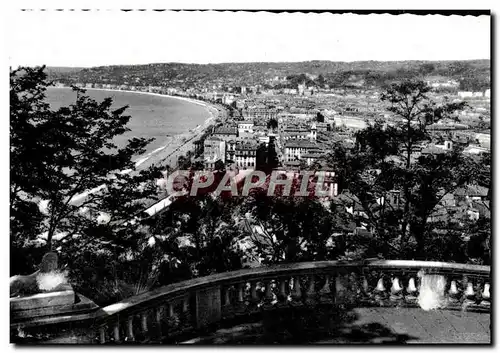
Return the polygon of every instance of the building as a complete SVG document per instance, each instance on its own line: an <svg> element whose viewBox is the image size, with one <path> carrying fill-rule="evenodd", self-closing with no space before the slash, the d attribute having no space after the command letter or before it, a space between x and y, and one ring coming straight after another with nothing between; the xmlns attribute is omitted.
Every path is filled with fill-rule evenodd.
<svg viewBox="0 0 500 353"><path fill-rule="evenodd" d="M434 78L431 80L427 80L426 83L432 87L435 88L454 88L459 86L459 82L455 80L451 80L438 78Z"/></svg>
<svg viewBox="0 0 500 353"><path fill-rule="evenodd" d="M316 141L317 137L317 130L315 122L312 124L310 128L305 127L300 125L288 126L281 122L282 127L280 130L280 124L278 124L281 138L286 141L291 140L305 140Z"/></svg>
<svg viewBox="0 0 500 353"><path fill-rule="evenodd" d="M245 105L245 101L243 100L239 100L239 99L235 101L236 107L238 109L242 109L240 110L244 109Z"/></svg>
<svg viewBox="0 0 500 353"><path fill-rule="evenodd" d="M299 85L298 86L298 94L300 95L304 95L306 88L305 84L301 84Z"/></svg>
<svg viewBox="0 0 500 353"><path fill-rule="evenodd" d="M471 202L475 201L476 202L485 201L488 196L488 188L478 185L467 185L457 188L453 193L456 199L460 202Z"/></svg>
<svg viewBox="0 0 500 353"><path fill-rule="evenodd" d="M236 162L235 161L235 151L237 142L236 139L232 139L234 140L230 140L226 141L226 161Z"/></svg>
<svg viewBox="0 0 500 353"><path fill-rule="evenodd" d="M430 145L423 148L422 147L421 154L422 155L424 156L429 155L434 155L441 154L445 153L445 150L434 145Z"/></svg>
<svg viewBox="0 0 500 353"><path fill-rule="evenodd" d="M446 151L451 151L453 149L453 145L452 141L447 141L449 140L445 141L444 141L443 145L440 145L436 144L435 146L442 149Z"/></svg>
<svg viewBox="0 0 500 353"><path fill-rule="evenodd" d="M490 149L476 145L470 145L462 151L465 154L476 155L480 155L485 154L490 152Z"/></svg>
<svg viewBox="0 0 500 353"><path fill-rule="evenodd" d="M240 141L235 144L234 150L234 161L237 167L241 169L254 169L256 165L256 154L258 146L257 142L253 141Z"/></svg>
<svg viewBox="0 0 500 353"><path fill-rule="evenodd" d="M301 159L304 159L306 162L308 166L312 166L314 163L315 162L322 159L325 155L325 153L323 152L307 152L301 155Z"/></svg>
<svg viewBox="0 0 500 353"><path fill-rule="evenodd" d="M218 137L214 136L210 136L205 139L204 144L204 163L206 169L211 169L215 168L215 163L220 160L225 163L226 152L225 151L225 141Z"/></svg>
<svg viewBox="0 0 500 353"><path fill-rule="evenodd" d="M254 134L254 124L253 122L243 121L244 122L239 122L237 128L239 137L248 137Z"/></svg>
<svg viewBox="0 0 500 353"><path fill-rule="evenodd" d="M235 100L233 95L223 95L222 99L222 103L227 105L231 105L234 101Z"/></svg>
<svg viewBox="0 0 500 353"><path fill-rule="evenodd" d="M467 91L459 91L458 94L459 97L462 98L469 98L473 97L473 92Z"/></svg>
<svg viewBox="0 0 500 353"><path fill-rule="evenodd" d="M264 105L260 105L256 106L248 107L242 111L245 120L250 120L254 118L263 118L266 120L268 120L272 118L276 118L278 114L278 110L275 108L269 108Z"/></svg>
<svg viewBox="0 0 500 353"><path fill-rule="evenodd" d="M215 128L213 132L213 136L217 137L225 141L230 141L228 140L236 139L238 136L238 127L236 126L222 126Z"/></svg>
<svg viewBox="0 0 500 353"><path fill-rule="evenodd" d="M316 152L320 152L320 148L317 144L310 141L304 140L290 140L285 142L284 147L285 152L284 157L285 161L289 161L298 160L302 159L305 154L311 154Z"/></svg>
<svg viewBox="0 0 500 353"><path fill-rule="evenodd" d="M317 131L327 132L332 130L332 123L328 122L318 122L317 124L316 122Z"/></svg>

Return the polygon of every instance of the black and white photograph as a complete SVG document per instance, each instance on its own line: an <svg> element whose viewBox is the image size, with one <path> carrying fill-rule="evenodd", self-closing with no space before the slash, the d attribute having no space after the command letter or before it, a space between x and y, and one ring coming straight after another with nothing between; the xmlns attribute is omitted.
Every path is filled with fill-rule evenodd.
<svg viewBox="0 0 500 353"><path fill-rule="evenodd" d="M5 27L9 75L9 145L9 228L10 344L17 346L62 345L146 346L151 345L240 346L307 346L492 344L492 147L492 64L493 16L491 10L413 10L174 9L38 8L10 10Z"/></svg>

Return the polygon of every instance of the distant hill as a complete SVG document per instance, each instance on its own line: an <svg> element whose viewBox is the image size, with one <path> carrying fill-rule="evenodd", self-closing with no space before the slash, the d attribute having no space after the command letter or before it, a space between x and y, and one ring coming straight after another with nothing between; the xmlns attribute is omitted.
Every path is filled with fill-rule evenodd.
<svg viewBox="0 0 500 353"><path fill-rule="evenodd" d="M275 78L281 79L301 75L307 75L313 84L318 76L322 75L322 83L335 85L344 80L352 78L366 80L374 84L379 84L384 81L396 78L423 75L443 76L458 79L471 78L478 79L485 85L489 85L490 75L490 60L471 60L469 61L368 61L346 62L319 61L293 62L230 63L212 64L158 63L143 65L132 65L104 66L89 68L68 68L52 67L46 68L50 78L67 83L85 82L134 85L142 85L191 87L201 84L251 85L272 83Z"/></svg>
<svg viewBox="0 0 500 353"><path fill-rule="evenodd" d="M80 71L84 69L83 67L46 67L46 72L50 74L55 73L74 73Z"/></svg>

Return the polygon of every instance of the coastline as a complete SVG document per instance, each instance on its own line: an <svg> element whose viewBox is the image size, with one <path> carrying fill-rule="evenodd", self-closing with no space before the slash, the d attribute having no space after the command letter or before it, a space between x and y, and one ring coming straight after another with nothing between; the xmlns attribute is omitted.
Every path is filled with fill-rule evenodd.
<svg viewBox="0 0 500 353"><path fill-rule="evenodd" d="M210 106L210 104L203 101L198 100L191 98L170 95L151 92L129 90L111 89L105 88L82 88L80 89L87 90L97 90L101 91L120 92L139 94L151 95L156 96L176 99L183 100L194 104L201 105L206 107ZM69 86L52 86L49 88L56 88L60 89L62 88L67 89L71 89L71 87Z"/></svg>
<svg viewBox="0 0 500 353"><path fill-rule="evenodd" d="M160 97L182 100L192 104L203 106L208 111L208 116L203 125L199 125L195 128L177 135L172 135L170 140L165 144L154 150L137 157L134 161L137 170L145 169L154 164L159 165L165 164L175 168L178 159L181 155L185 155L188 151L192 149L192 145L195 140L201 136L210 125L219 116L219 109L212 104L190 98L169 95L157 93L149 92L125 90L97 88L82 88L85 90L94 90L114 92L124 92L128 93L150 95ZM57 87L53 86L50 88L58 88L71 89L71 87Z"/></svg>

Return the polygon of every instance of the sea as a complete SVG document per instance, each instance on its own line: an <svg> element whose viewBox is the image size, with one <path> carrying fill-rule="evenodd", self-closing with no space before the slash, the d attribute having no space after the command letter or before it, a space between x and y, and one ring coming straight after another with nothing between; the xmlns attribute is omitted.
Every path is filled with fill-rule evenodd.
<svg viewBox="0 0 500 353"><path fill-rule="evenodd" d="M130 131L116 137L114 141L120 147L125 146L129 138L134 137L154 138L155 140L147 146L145 154L149 153L168 144L174 136L183 134L202 125L210 116L207 107L187 101L175 98L163 96L129 92L97 90L87 89L85 94L97 101L101 101L108 97L113 99L113 108L119 108L125 106L130 106L124 113L131 116L128 125ZM70 88L59 88L49 87L46 93L46 100L50 105L51 109L57 109L63 106L68 106L76 102L76 93Z"/></svg>

